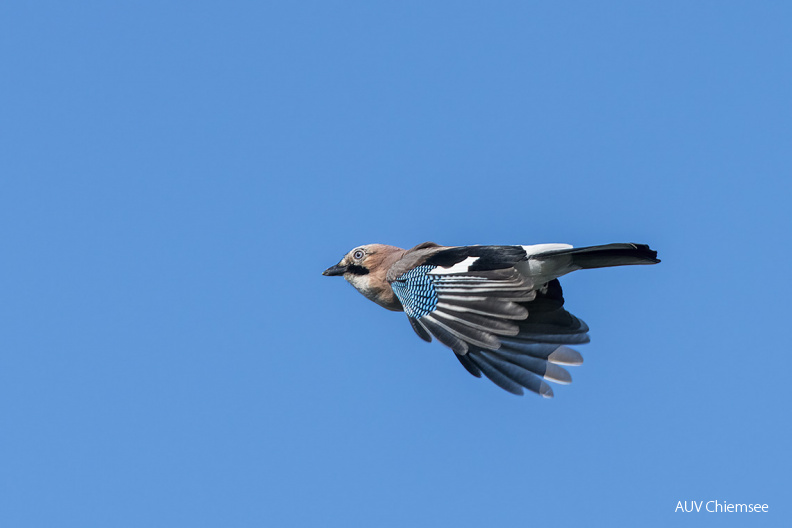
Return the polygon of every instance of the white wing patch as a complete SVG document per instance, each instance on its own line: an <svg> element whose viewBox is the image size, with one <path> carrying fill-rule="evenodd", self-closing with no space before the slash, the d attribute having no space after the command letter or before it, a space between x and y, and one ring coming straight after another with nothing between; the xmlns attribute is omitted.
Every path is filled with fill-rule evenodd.
<svg viewBox="0 0 792 528"><path fill-rule="evenodd" d="M450 267L438 267L427 273L433 275L444 275L451 274L464 273L468 272L470 268L475 262L479 260L479 257L468 257L460 262Z"/></svg>
<svg viewBox="0 0 792 528"><path fill-rule="evenodd" d="M550 243L548 244L526 245L520 246L525 250L527 257L538 254L550 251L555 251L559 250L570 249L574 247L568 244L554 243Z"/></svg>

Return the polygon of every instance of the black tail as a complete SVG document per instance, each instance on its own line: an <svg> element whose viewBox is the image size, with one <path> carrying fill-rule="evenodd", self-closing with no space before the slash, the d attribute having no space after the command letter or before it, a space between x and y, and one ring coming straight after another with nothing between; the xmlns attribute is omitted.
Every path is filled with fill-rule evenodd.
<svg viewBox="0 0 792 528"><path fill-rule="evenodd" d="M615 243L606 245L595 246L548 252L533 256L533 258L542 260L563 255L572 257L572 265L584 269L629 265L636 265L655 264L661 262L657 257L657 252L650 249L648 245L629 243Z"/></svg>

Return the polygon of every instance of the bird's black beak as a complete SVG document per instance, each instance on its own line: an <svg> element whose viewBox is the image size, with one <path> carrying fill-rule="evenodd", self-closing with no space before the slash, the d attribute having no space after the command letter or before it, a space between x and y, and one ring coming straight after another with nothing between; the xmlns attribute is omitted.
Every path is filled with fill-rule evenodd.
<svg viewBox="0 0 792 528"><path fill-rule="evenodd" d="M336 276L343 275L347 270L347 266L342 266L337 264L325 270L322 274L325 276Z"/></svg>

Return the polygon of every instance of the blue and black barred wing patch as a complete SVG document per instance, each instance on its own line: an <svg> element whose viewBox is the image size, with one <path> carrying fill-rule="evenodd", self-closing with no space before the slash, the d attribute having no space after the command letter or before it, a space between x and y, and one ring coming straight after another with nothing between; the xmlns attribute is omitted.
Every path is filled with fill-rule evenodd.
<svg viewBox="0 0 792 528"><path fill-rule="evenodd" d="M447 267L427 264L415 267L396 278L391 284L394 292L401 302L414 330L423 340L430 340L432 335L459 354L465 354L471 345L494 351L500 347L499 336L516 336L519 332L517 321L526 318L528 311L518 303L531 300L536 296L533 285L512 268L508 269L480 271L464 271L458 268L458 262Z"/></svg>
<svg viewBox="0 0 792 528"><path fill-rule="evenodd" d="M438 296L433 282L428 273L433 270L436 266L423 265L412 269L403 274L392 283L392 289L400 301L406 314L410 317L418 319L434 311L438 300Z"/></svg>

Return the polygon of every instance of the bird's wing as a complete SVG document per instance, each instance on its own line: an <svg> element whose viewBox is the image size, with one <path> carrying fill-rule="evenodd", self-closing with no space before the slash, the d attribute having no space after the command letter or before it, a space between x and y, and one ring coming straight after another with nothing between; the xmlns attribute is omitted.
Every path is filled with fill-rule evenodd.
<svg viewBox="0 0 792 528"><path fill-rule="evenodd" d="M518 322L519 330L517 335L499 337L500 346L496 351L471 345L466 355L455 356L472 375L480 377L482 373L501 388L516 394L522 394L523 387L546 397L553 397L552 388L544 380L565 384L571 383L571 375L559 365L576 366L582 364L583 358L578 352L566 345L586 344L589 340L587 324L563 309L564 300L559 280L552 280L536 292L536 297L531 301L519 304L528 310L528 317Z"/></svg>
<svg viewBox="0 0 792 528"><path fill-rule="evenodd" d="M521 394L523 387L548 397L552 396L552 390L541 378L563 383L572 381L567 372L553 363L580 364L580 354L562 345L587 342L586 325L564 310L560 287L557 280L544 284L536 284L513 266L527 258L523 246L469 246L425 250L418 260L411 260L407 270L395 266L396 273L392 274L391 287L400 301L413 328L422 339L430 341L432 335L453 350L460 361L471 374L480 377L482 373L505 390Z"/></svg>

